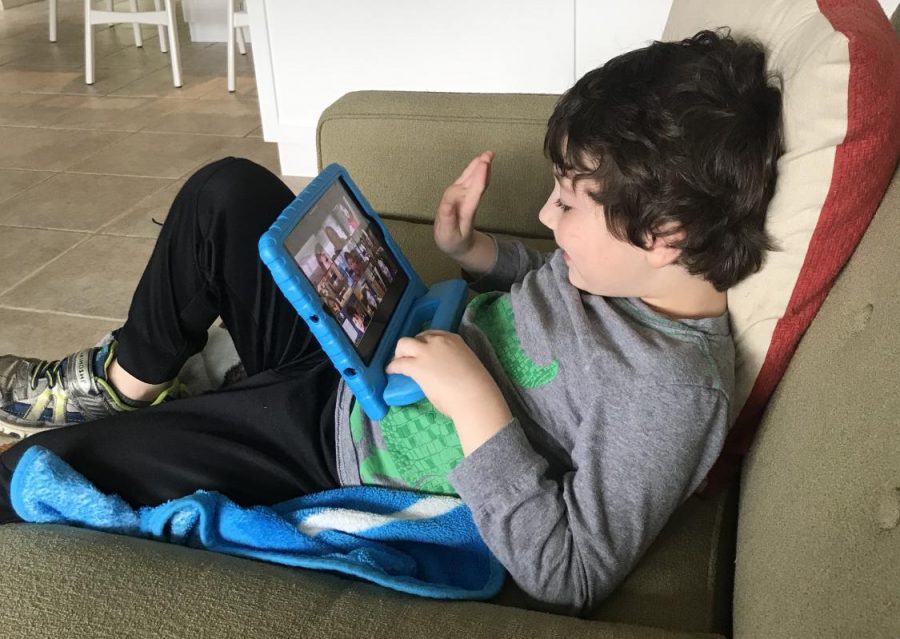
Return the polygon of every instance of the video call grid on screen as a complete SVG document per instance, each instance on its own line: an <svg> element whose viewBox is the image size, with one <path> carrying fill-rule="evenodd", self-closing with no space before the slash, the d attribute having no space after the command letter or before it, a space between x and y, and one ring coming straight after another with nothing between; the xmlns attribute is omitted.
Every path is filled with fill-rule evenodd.
<svg viewBox="0 0 900 639"><path fill-rule="evenodd" d="M385 246L380 229L370 218L362 213L358 204L339 179L320 198L286 238L285 246L322 301L325 309L343 330L367 366L409 280Z"/></svg>

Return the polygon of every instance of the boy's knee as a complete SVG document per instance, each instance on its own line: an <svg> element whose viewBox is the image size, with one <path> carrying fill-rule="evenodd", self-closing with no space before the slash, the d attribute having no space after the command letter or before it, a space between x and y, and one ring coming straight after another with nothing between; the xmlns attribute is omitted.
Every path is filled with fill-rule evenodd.
<svg viewBox="0 0 900 639"><path fill-rule="evenodd" d="M269 225L294 196L280 178L264 167L250 160L243 158L227 157L206 165L192 175L181 191L191 204L187 208L195 213L202 228L208 229L215 225L217 220L225 219L245 224L259 221L260 217L270 218Z"/></svg>
<svg viewBox="0 0 900 639"><path fill-rule="evenodd" d="M226 157L205 165L190 178L189 183L193 181L199 197L212 204L220 204L242 199L251 193L284 186L280 179L263 166L245 158Z"/></svg>

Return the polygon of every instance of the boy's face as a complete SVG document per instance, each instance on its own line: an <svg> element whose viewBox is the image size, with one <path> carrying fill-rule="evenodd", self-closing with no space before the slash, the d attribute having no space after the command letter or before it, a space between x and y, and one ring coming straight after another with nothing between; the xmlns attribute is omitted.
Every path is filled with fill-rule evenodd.
<svg viewBox="0 0 900 639"><path fill-rule="evenodd" d="M557 245L565 252L564 257L569 268L569 280L572 285L591 294L619 297L638 297L645 294L643 288L654 270L648 262L646 251L629 243L616 239L607 230L603 207L590 197L589 190L596 189L597 184L587 179L579 180L576 187L568 177L555 176L555 187L539 214L540 221L553 231Z"/></svg>

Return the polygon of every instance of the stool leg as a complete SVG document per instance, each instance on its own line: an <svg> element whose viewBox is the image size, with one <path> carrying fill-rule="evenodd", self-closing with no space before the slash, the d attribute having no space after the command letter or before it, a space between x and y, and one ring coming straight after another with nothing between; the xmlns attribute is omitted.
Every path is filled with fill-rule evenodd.
<svg viewBox="0 0 900 639"><path fill-rule="evenodd" d="M93 25L91 22L91 0L84 0L85 16L85 83L90 85L94 84L94 54Z"/></svg>
<svg viewBox="0 0 900 639"><path fill-rule="evenodd" d="M138 48L142 48L143 44L142 37L141 25L138 23L133 23L133 30L135 42L135 46ZM138 5L137 0L129 0L129 5L131 12L138 12Z"/></svg>
<svg viewBox="0 0 900 639"><path fill-rule="evenodd" d="M163 54L168 52L167 39L166 31L164 25L158 25L158 34L160 46L160 50ZM154 7L156 11L162 11L161 1L159 0L154 0Z"/></svg>
<svg viewBox="0 0 900 639"><path fill-rule="evenodd" d="M233 0L227 0L227 9L228 7L227 17L227 90L232 93L236 91L235 68L235 36L234 13L235 9Z"/></svg>
<svg viewBox="0 0 900 639"><path fill-rule="evenodd" d="M114 0L107 0L106 3L106 7L108 11L115 11L114 4ZM114 28L116 23L112 23L108 24L107 28L111 29Z"/></svg>
<svg viewBox="0 0 900 639"><path fill-rule="evenodd" d="M247 52L243 32L243 27L238 27L236 32L238 49L241 55L246 55ZM238 9L243 12L245 9L243 0L238 0Z"/></svg>
<svg viewBox="0 0 900 639"><path fill-rule="evenodd" d="M178 44L178 35L175 14L173 4L173 0L164 0L168 24L168 34L174 86L178 88L182 86L181 68Z"/></svg>
<svg viewBox="0 0 900 639"><path fill-rule="evenodd" d="M57 0L49 0L48 6L49 10L49 42L57 42Z"/></svg>
<svg viewBox="0 0 900 639"><path fill-rule="evenodd" d="M238 50L241 55L246 55L247 53L245 41L243 34L243 27L237 27L236 34L236 38L237 42Z"/></svg>

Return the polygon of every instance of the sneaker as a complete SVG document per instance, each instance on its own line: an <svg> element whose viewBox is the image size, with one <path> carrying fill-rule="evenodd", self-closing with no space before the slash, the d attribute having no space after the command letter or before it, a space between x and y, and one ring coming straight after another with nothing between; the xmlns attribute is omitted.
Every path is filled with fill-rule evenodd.
<svg viewBox="0 0 900 639"><path fill-rule="evenodd" d="M0 356L0 433L23 438L47 430L98 419L147 405L155 405L178 396L182 386L176 380L153 401L139 404L122 400L107 379L107 370L115 355L117 342L113 341L103 346L90 348L72 354L61 360L51 361L7 355Z"/></svg>

